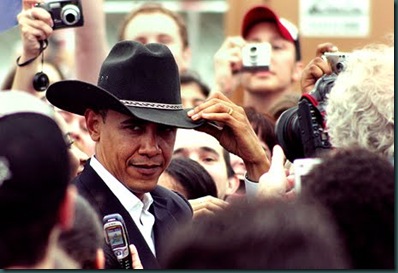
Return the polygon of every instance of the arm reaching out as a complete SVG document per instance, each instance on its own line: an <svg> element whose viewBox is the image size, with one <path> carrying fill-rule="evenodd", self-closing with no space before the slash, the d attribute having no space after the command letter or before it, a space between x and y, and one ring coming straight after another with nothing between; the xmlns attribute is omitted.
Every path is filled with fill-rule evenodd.
<svg viewBox="0 0 398 273"><path fill-rule="evenodd" d="M53 31L52 27L53 23L50 13L43 8L36 7L22 11L17 17L23 46L22 53L18 61L19 65L33 59L35 61L23 66L17 66L13 83L11 89L22 90L27 92L35 96L40 96L42 95L35 91L32 85L32 80L38 71L41 60L39 56L40 52L40 41L46 40L52 35Z"/></svg>

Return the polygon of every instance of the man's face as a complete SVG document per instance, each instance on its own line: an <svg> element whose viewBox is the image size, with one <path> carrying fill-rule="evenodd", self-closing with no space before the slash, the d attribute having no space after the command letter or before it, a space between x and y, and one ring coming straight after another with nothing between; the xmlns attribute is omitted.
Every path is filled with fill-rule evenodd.
<svg viewBox="0 0 398 273"><path fill-rule="evenodd" d="M189 49L184 48L182 38L180 34L178 24L169 16L159 12L153 13L141 13L132 18L126 27L122 38L140 42L144 44L151 43L160 43L168 46L176 61L180 71L184 71L188 68L189 58Z"/></svg>
<svg viewBox="0 0 398 273"><path fill-rule="evenodd" d="M157 184L159 177L169 164L172 156L176 133L176 128L149 122L109 110L105 119L100 115L89 110L86 114L87 123L92 137L97 142L96 151L96 157L109 172L139 197L144 193L152 191Z"/></svg>
<svg viewBox="0 0 398 273"><path fill-rule="evenodd" d="M219 198L224 199L227 192L228 180L226 165L223 152L223 148L215 138L205 133L186 129L178 129L174 151L174 156L182 156L196 161L202 165L207 170L214 180L216 184Z"/></svg>
<svg viewBox="0 0 398 273"><path fill-rule="evenodd" d="M181 97L182 103L184 108L192 108L196 106L205 100L206 100L206 98L201 91L199 86L196 83L192 82L191 83L187 83L181 84Z"/></svg>
<svg viewBox="0 0 398 273"><path fill-rule="evenodd" d="M93 155L95 151L95 142L91 138L86 126L85 118L79 115L59 109L58 111L65 121L67 125L66 129L70 136L73 140L75 145L82 151L89 156Z"/></svg>
<svg viewBox="0 0 398 273"><path fill-rule="evenodd" d="M291 88L293 83L299 80L299 77L302 70L297 67L295 48L294 44L284 39L279 32L274 22L263 22L257 24L251 28L246 38L246 42L267 42L271 44L271 58L270 69L269 71L247 72L243 72L241 76L241 82L244 89L250 92L281 92Z"/></svg>

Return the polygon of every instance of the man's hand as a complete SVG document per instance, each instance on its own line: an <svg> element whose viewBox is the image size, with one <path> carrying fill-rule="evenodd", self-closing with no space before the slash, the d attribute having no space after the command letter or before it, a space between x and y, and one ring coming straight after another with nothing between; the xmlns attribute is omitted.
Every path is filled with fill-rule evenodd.
<svg viewBox="0 0 398 273"><path fill-rule="evenodd" d="M339 51L337 47L330 43L324 43L318 45L316 52L316 57L310 61L304 69L302 74L301 81L300 80L302 94L310 92L314 87L317 80L326 74L331 74L332 70L330 66L327 61L322 58L323 53L328 52L334 52Z"/></svg>
<svg viewBox="0 0 398 273"><path fill-rule="evenodd" d="M212 215L216 212L221 210L225 208L228 204L227 202L218 198L209 195L207 196L195 199L188 200L191 205L193 209L193 218L194 220L201 216L206 215Z"/></svg>
<svg viewBox="0 0 398 273"><path fill-rule="evenodd" d="M24 62L39 55L40 51L40 40L45 40L51 35L53 31L52 27L53 25L53 21L49 12L42 8L34 7L34 8L22 11L17 17L20 29L21 36L23 45L23 52L20 61L20 63Z"/></svg>
<svg viewBox="0 0 398 273"><path fill-rule="evenodd" d="M240 71L242 65L241 56L241 52L242 48L246 43L241 36L235 36L233 37L228 37L221 46L214 56L214 60L215 82L216 86L215 91L220 91L228 97L230 97L236 88L238 84L236 72Z"/></svg>
<svg viewBox="0 0 398 273"><path fill-rule="evenodd" d="M248 178L253 181L257 181L264 172L268 171L269 165L269 161L264 150L261 145L259 140L250 123L243 108L235 104L224 95L219 92L215 92L209 96L208 100L197 106L187 113L193 120L204 119L210 121L197 129L215 137L225 149L241 158L245 164ZM219 128L211 125L214 121Z"/></svg>
<svg viewBox="0 0 398 273"><path fill-rule="evenodd" d="M143 265L142 264L137 250L134 244L130 244L129 247L131 253L132 263L132 268L135 269L143 269Z"/></svg>
<svg viewBox="0 0 398 273"><path fill-rule="evenodd" d="M296 194L292 191L294 187L294 177L289 175L289 171L285 169L284 164L285 160L285 156L283 150L279 145L275 145L273 149L273 154L269 171L265 173L260 177L258 191L258 196L261 198L292 198Z"/></svg>

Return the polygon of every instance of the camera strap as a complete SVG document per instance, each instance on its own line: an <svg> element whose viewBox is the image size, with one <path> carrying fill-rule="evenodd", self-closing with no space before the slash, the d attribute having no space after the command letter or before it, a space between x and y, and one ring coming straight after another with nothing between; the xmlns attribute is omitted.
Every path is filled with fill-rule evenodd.
<svg viewBox="0 0 398 273"><path fill-rule="evenodd" d="M21 64L20 65L19 61L21 57L20 55L16 60L16 62L17 66L22 67L29 65L31 63L39 57L47 47L48 45L48 40L46 39L44 40L39 40L40 46L39 53L36 57L32 58ZM42 57L42 63L43 65L43 61L44 57Z"/></svg>
<svg viewBox="0 0 398 273"><path fill-rule="evenodd" d="M323 120L323 128L326 128L326 124L325 120L326 112L322 103L321 105L318 100L313 96L309 93L305 93L305 95L304 93L300 99L300 101L303 100L305 100L311 103L314 107L319 113L321 116Z"/></svg>
<svg viewBox="0 0 398 273"><path fill-rule="evenodd" d="M318 105L318 101L312 96L308 93L304 93L306 94L303 94L301 98L300 99L300 100L305 99L309 100L316 108Z"/></svg>

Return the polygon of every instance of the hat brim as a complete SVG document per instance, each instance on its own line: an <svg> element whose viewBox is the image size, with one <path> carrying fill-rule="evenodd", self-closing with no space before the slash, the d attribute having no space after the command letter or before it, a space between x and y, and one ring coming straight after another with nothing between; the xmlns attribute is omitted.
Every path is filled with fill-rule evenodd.
<svg viewBox="0 0 398 273"><path fill-rule="evenodd" d="M188 117L187 113L189 109L171 110L166 110L140 107L126 106L115 96L102 88L92 84L76 80L67 80L57 82L49 86L48 90L46 92L46 96L49 102L60 109L80 115L83 115L87 109L110 109L128 115L132 115L137 118L156 123L181 128L192 129L200 126L204 124L205 120L194 121Z"/></svg>

